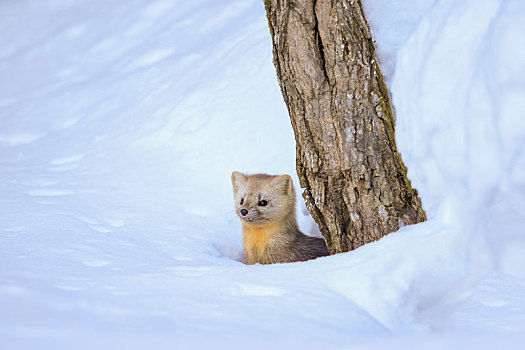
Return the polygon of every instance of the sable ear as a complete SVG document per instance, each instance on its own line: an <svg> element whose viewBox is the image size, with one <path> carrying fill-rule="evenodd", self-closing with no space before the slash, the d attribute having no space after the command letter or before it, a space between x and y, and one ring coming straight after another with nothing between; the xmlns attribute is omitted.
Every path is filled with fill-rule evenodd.
<svg viewBox="0 0 525 350"><path fill-rule="evenodd" d="M237 192L239 188L240 187L245 183L245 179L246 179L245 175L239 172L235 171L231 173L231 179L234 192Z"/></svg>
<svg viewBox="0 0 525 350"><path fill-rule="evenodd" d="M286 174L287 175L283 175L276 177L273 181L273 183L275 187L281 189L285 194L290 195L293 191L293 182L290 176Z"/></svg>

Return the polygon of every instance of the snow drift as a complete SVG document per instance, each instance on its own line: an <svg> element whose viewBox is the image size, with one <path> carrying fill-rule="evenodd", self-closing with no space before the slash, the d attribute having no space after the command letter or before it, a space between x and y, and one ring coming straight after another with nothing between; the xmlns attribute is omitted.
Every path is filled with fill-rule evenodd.
<svg viewBox="0 0 525 350"><path fill-rule="evenodd" d="M232 170L294 174L294 139L272 65L271 45L262 1L251 1L46 1L4 1L0 6L0 171L2 178L0 205L0 338L4 348L174 347L179 348L212 347L325 347L402 348L423 344L433 348L522 346L525 321L525 243L524 239L525 119L521 116L525 99L525 50L518 44L525 35L525 6L517 0L364 1L396 112L398 146L429 217L429 222L410 226L355 251L302 263L250 267L243 264L239 224L233 213L229 176ZM299 222L306 232L316 231L303 210Z"/></svg>

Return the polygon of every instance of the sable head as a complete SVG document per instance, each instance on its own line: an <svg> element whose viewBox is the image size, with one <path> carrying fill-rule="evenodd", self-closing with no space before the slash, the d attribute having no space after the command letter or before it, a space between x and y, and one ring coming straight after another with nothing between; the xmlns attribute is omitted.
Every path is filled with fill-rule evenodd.
<svg viewBox="0 0 525 350"><path fill-rule="evenodd" d="M289 175L274 176L263 174L246 175L235 171L232 173L231 177L236 208L236 212L240 219L247 224L255 226L264 226L291 216L295 221L295 193L292 180Z"/></svg>

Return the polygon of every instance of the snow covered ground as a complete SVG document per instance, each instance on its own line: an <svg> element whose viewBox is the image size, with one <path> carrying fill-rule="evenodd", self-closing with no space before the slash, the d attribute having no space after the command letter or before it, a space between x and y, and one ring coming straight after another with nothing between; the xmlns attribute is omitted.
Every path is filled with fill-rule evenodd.
<svg viewBox="0 0 525 350"><path fill-rule="evenodd" d="M525 35L525 4L518 0L367 0L363 2L377 43L380 62L392 93L396 112L398 145L430 220L401 230L355 251L301 263L247 266L242 263L241 228L234 214L229 176L232 170L294 174L294 138L272 66L271 45L262 0L147 1L9 0L0 3L0 340L1 349L142 348L375 348L524 348L525 329L525 135L525 51L521 44ZM306 232L315 232L311 219L301 210L300 224Z"/></svg>

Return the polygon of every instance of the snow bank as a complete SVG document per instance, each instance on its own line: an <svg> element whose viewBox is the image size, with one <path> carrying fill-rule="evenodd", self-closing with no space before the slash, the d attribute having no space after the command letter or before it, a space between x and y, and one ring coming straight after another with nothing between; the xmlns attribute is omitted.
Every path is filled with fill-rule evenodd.
<svg viewBox="0 0 525 350"><path fill-rule="evenodd" d="M524 36L524 6L516 1L365 1L365 5L397 112L397 141L413 183L419 191L431 221L403 229L353 252L301 263L249 267L241 263L240 226L232 211L230 171L294 173L294 138L272 66L271 45L262 1L211 1L24 1L3 2L0 6L0 176L0 341L5 348L168 348L357 347L361 348L454 347L473 346L491 348L505 340L511 346L522 346L524 327L523 233L523 130L523 50L515 44ZM310 232L311 218L300 217L302 228Z"/></svg>
<svg viewBox="0 0 525 350"><path fill-rule="evenodd" d="M421 21L409 40L399 52L392 91L398 119L397 126L398 145L409 170L409 176L420 194L429 217L449 223L461 235L472 265L488 265L506 273L525 276L525 211L522 205L525 201L525 119L521 117L525 104L525 50L518 44L525 33L525 5L519 1L488 1L439 1Z"/></svg>

